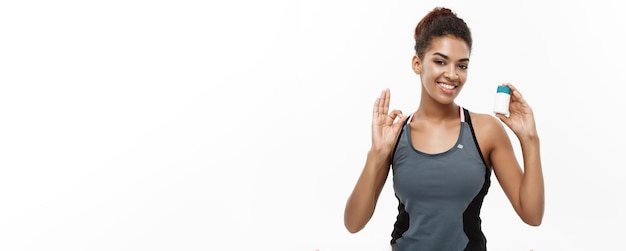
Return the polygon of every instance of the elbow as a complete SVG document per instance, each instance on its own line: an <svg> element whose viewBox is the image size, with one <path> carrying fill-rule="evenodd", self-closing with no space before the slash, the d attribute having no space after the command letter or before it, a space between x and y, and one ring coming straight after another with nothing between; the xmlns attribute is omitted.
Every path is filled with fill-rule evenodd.
<svg viewBox="0 0 626 251"><path fill-rule="evenodd" d="M526 223L527 224L534 227L537 227L541 225L542 221L541 219L536 219L538 220L529 220L525 221Z"/></svg>
<svg viewBox="0 0 626 251"><path fill-rule="evenodd" d="M357 228L349 226L346 225L346 229L347 229L349 233L354 234L360 231L361 229L362 228Z"/></svg>
<svg viewBox="0 0 626 251"><path fill-rule="evenodd" d="M349 220L348 219L344 219L344 225L347 230L352 234L354 234L358 232L363 229L363 226L358 224L349 222Z"/></svg>
<svg viewBox="0 0 626 251"><path fill-rule="evenodd" d="M544 214L544 209L543 204L539 207L537 207L523 208L527 210L522 210L522 211L519 215L523 222L530 226L537 227L541 225L543 220Z"/></svg>
<svg viewBox="0 0 626 251"><path fill-rule="evenodd" d="M355 205L347 205L344 212L343 218L344 222L344 226L349 232L353 234L358 232L362 230L366 225L370 219L373 213L373 210L367 210L367 207Z"/></svg>
<svg viewBox="0 0 626 251"><path fill-rule="evenodd" d="M360 231L364 228L365 224L366 223L361 222L358 217L355 217L347 212L345 212L344 217L344 225L348 232L352 233L352 234L356 233Z"/></svg>
<svg viewBox="0 0 626 251"><path fill-rule="evenodd" d="M538 216L540 217L527 217L524 219L523 220L525 223L531 226L536 227L540 226L542 222L542 216Z"/></svg>

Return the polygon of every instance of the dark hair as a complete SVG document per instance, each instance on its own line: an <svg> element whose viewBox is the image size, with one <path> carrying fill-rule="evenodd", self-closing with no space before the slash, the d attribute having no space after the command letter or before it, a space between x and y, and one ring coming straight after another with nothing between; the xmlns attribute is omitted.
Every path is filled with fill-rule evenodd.
<svg viewBox="0 0 626 251"><path fill-rule="evenodd" d="M459 18L452 10L444 7L436 7L424 17L422 19L416 26L414 35L416 55L421 59L423 59L424 54L430 45L430 43L433 39L444 36L451 36L462 39L465 41L471 52L472 44L471 31L463 19Z"/></svg>

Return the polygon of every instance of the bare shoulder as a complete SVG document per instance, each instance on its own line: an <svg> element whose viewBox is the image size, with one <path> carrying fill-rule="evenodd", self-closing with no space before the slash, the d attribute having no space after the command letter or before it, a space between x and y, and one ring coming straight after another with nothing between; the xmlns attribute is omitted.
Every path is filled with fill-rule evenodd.
<svg viewBox="0 0 626 251"><path fill-rule="evenodd" d="M479 113L470 112L471 119L475 134L477 140L483 151L486 155L490 155L491 151L504 140L508 139L503 123L499 119L493 115L489 114Z"/></svg>
<svg viewBox="0 0 626 251"><path fill-rule="evenodd" d="M471 120L475 131L484 131L499 130L503 130L504 128L502 124L497 117L493 116L495 115L480 113L470 112Z"/></svg>

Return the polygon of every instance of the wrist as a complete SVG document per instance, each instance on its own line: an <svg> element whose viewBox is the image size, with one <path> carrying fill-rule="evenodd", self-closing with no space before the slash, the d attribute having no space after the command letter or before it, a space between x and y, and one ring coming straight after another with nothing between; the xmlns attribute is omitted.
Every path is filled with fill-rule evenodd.
<svg viewBox="0 0 626 251"><path fill-rule="evenodd" d="M372 148L368 151L367 155L367 159L372 162L379 164L381 164L388 163L391 156L391 152L386 150Z"/></svg>
<svg viewBox="0 0 626 251"><path fill-rule="evenodd" d="M530 134L529 134L517 136L521 144L538 144L539 142L539 138L537 134L536 133Z"/></svg>

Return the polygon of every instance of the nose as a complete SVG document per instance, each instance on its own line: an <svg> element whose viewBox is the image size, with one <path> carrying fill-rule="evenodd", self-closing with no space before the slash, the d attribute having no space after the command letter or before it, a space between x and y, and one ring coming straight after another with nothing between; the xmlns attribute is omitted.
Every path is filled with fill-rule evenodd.
<svg viewBox="0 0 626 251"><path fill-rule="evenodd" d="M457 68L456 66L451 64L444 73L444 76L448 79L453 80L457 80L459 77L457 73Z"/></svg>

